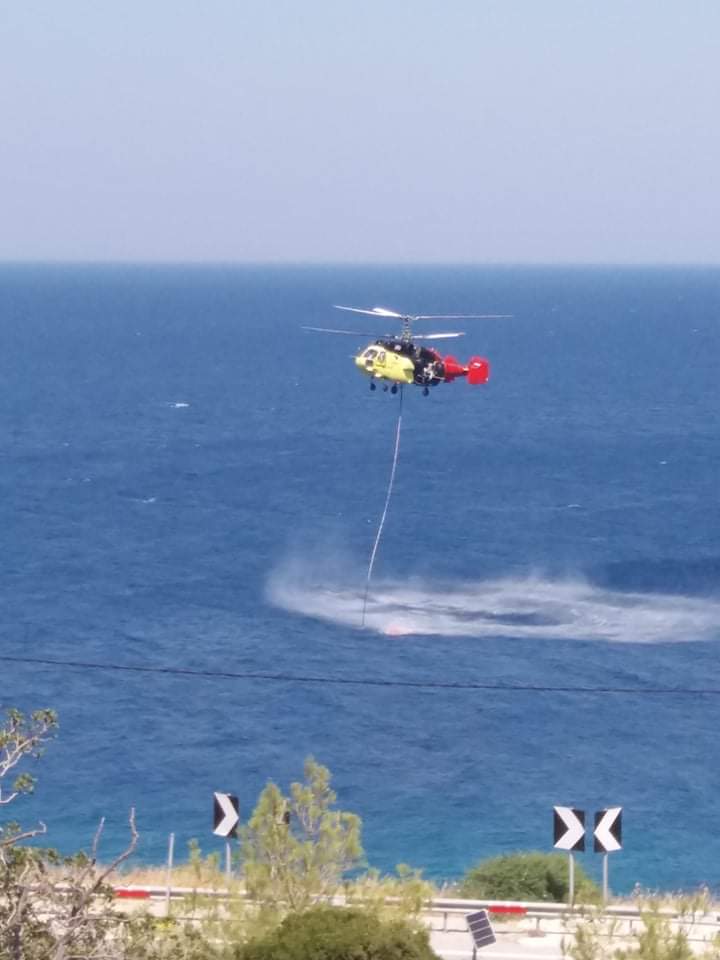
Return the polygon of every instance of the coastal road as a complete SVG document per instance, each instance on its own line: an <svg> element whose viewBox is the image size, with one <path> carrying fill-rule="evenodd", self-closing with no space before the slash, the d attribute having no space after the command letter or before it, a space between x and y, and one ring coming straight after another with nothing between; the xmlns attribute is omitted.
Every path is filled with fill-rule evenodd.
<svg viewBox="0 0 720 960"><path fill-rule="evenodd" d="M467 927L466 915L482 908L489 909L497 942L478 950L479 960L564 960L563 947L573 940L575 927L589 924L600 941L600 948L612 952L637 946L637 936L644 928L643 913L636 904L615 904L598 913L570 910L563 904L541 903L507 903L436 899L423 911L422 918L429 930L432 948L444 960L470 960L473 955L473 942ZM221 902L228 897L227 891L219 889L193 890L188 888L126 887L115 890L124 910L142 909L156 916L166 916L170 909L176 919L197 895ZM717 904L706 903L692 911L685 907L684 913L669 907L657 910L657 917L670 933L684 932L692 951L698 955L706 953L720 933L720 911Z"/></svg>
<svg viewBox="0 0 720 960"><path fill-rule="evenodd" d="M498 942L478 950L478 960L562 960L561 935L550 935L542 937L533 937L519 934L498 935ZM470 960L473 956L473 943L468 931L431 931L431 947L444 960Z"/></svg>
<svg viewBox="0 0 720 960"><path fill-rule="evenodd" d="M619 949L637 949L637 936L646 926L637 907L612 907L604 913L584 917L580 914L570 915L562 905L542 904L526 904L527 912L523 917L490 917L497 942L477 950L479 960L562 960L567 954L562 950L573 942L575 927L587 924L598 940L599 952L610 954ZM430 930L432 947L443 960L470 960L473 955L473 943L466 924L466 914L478 909L478 904L470 904L462 911L457 902L444 909L437 900L422 916ZM660 911L657 918L665 927L667 937L682 932L687 938L690 949L699 956L711 950L720 932L720 913L712 907L702 912L679 914L671 909Z"/></svg>

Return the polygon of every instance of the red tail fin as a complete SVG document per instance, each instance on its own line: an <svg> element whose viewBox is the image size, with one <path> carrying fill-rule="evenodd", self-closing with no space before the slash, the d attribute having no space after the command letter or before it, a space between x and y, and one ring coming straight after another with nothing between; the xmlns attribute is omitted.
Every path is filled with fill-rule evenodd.
<svg viewBox="0 0 720 960"><path fill-rule="evenodd" d="M468 369L467 378L469 383L473 385L479 385L487 383L490 375L490 365L487 359L480 357L471 357L468 363Z"/></svg>

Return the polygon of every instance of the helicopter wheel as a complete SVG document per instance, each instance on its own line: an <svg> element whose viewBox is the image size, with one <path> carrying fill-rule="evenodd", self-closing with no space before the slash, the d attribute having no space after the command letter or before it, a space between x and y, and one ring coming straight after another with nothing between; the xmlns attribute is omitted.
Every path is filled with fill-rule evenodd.
<svg viewBox="0 0 720 960"><path fill-rule="evenodd" d="M371 391L375 391L376 389L376 385L372 380L370 383L370 389Z"/></svg>
<svg viewBox="0 0 720 960"><path fill-rule="evenodd" d="M426 386L424 386L423 390L423 394L424 396L428 396L429 394L429 388Z"/></svg>
<svg viewBox="0 0 720 960"><path fill-rule="evenodd" d="M392 394L396 394L398 390L398 386L396 384L393 384L392 388L391 386L391 392Z"/></svg>

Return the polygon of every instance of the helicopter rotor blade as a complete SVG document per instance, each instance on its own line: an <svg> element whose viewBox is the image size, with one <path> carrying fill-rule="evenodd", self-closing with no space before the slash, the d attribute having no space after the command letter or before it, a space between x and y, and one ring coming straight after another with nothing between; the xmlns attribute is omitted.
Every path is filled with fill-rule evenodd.
<svg viewBox="0 0 720 960"><path fill-rule="evenodd" d="M439 340L456 338L464 336L465 332L450 332L446 333L435 333L413 336L413 340Z"/></svg>
<svg viewBox="0 0 720 960"><path fill-rule="evenodd" d="M322 332L334 334L347 335L363 337L369 337L377 339L378 334L364 331L360 331L341 329L327 328L311 326L301 326L301 329L317 332Z"/></svg>
<svg viewBox="0 0 720 960"><path fill-rule="evenodd" d="M469 315L418 315L411 318L415 320L455 319L499 319L510 318L514 315L486 314L471 314Z"/></svg>
<svg viewBox="0 0 720 960"><path fill-rule="evenodd" d="M337 309L374 316L390 317L400 319L406 319L405 315L390 310L382 307L375 307L371 309L357 308L348 306L336 305L332 305Z"/></svg>

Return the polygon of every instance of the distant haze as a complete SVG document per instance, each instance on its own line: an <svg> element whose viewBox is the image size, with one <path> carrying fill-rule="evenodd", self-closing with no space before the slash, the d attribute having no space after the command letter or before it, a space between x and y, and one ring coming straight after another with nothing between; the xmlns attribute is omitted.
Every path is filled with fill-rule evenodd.
<svg viewBox="0 0 720 960"><path fill-rule="evenodd" d="M228 0L101 3L79 0L5 3L0 8L0 260L515 262L718 262L720 246L720 126L717 121L720 80L720 5L711 0L677 3L558 0L340 0Z"/></svg>

